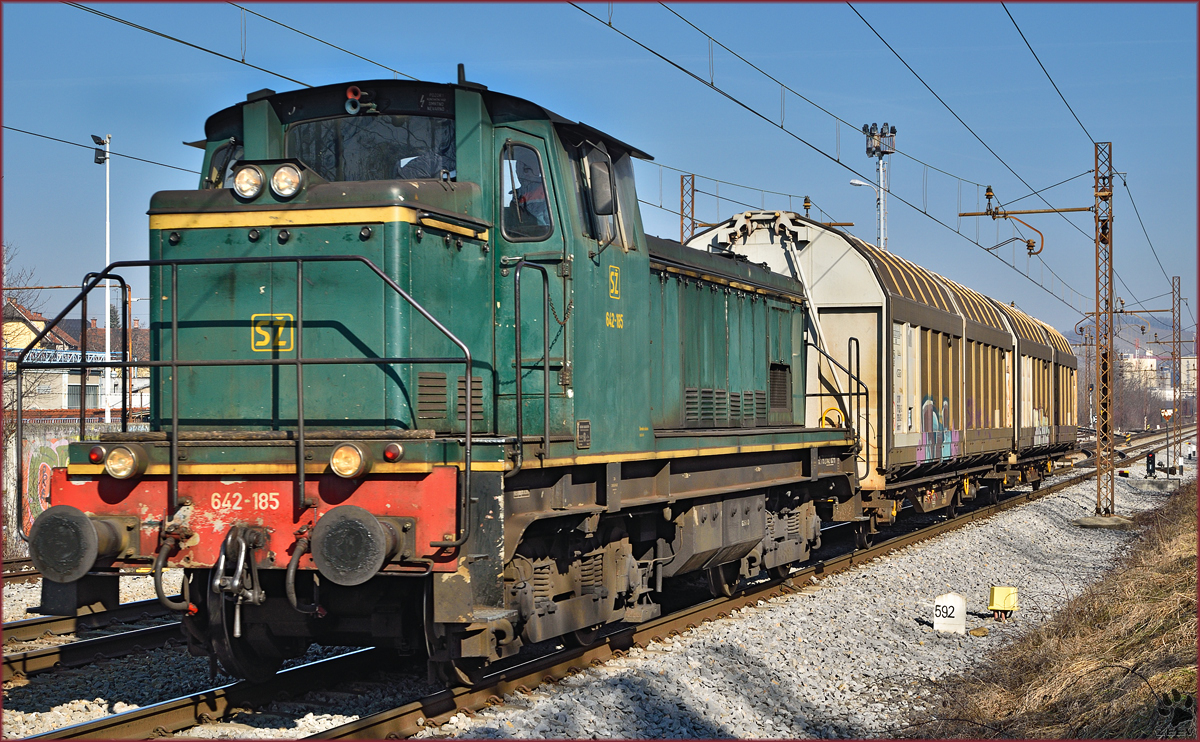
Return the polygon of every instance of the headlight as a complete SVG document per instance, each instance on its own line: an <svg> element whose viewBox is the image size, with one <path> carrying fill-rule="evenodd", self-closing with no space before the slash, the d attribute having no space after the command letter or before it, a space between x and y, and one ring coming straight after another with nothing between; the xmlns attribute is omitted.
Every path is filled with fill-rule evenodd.
<svg viewBox="0 0 1200 742"><path fill-rule="evenodd" d="M354 479L366 473L370 467L370 460L364 450L354 443L343 443L336 447L330 457L330 467L338 476L348 479Z"/></svg>
<svg viewBox="0 0 1200 742"><path fill-rule="evenodd" d="M111 476L118 479L128 479L144 472L146 467L146 457L144 453L131 446L117 446L110 450L105 460L105 470Z"/></svg>
<svg viewBox="0 0 1200 742"><path fill-rule="evenodd" d="M240 168L235 175L233 188L236 194L245 199L253 199L261 193L264 178L262 172L258 167L251 165Z"/></svg>
<svg viewBox="0 0 1200 742"><path fill-rule="evenodd" d="M273 174L271 180L271 188L275 195L282 198L289 198L297 192L301 183L301 175L298 169L291 165L281 165Z"/></svg>

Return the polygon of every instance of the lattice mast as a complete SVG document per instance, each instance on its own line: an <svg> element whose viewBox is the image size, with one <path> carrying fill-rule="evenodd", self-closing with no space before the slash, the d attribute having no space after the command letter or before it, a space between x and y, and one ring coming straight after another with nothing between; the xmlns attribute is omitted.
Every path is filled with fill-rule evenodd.
<svg viewBox="0 0 1200 742"><path fill-rule="evenodd" d="M1115 477L1112 417L1111 412L1113 384L1113 301L1112 290L1113 274L1112 251L1112 142L1095 143L1094 176L1095 205L1094 209L1096 254L1095 267L1095 329L1096 351L1095 379L1097 515L1112 515L1115 511Z"/></svg>

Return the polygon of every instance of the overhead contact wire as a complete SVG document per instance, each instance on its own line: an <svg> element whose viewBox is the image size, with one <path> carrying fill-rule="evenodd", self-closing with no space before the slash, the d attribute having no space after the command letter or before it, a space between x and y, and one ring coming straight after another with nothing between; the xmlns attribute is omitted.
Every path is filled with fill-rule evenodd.
<svg viewBox="0 0 1200 742"><path fill-rule="evenodd" d="M661 1L660 5L710 41L736 57L768 79L807 103L834 119L852 128L856 128L855 125L833 113L792 88L724 44L689 20L678 12ZM970 184L982 187L984 184L975 182L954 174L923 161L897 148L894 152L935 171Z"/></svg>
<svg viewBox="0 0 1200 742"><path fill-rule="evenodd" d="M1072 108L1045 67L1027 39L1005 4L1001 2L1002 7L1036 61L1068 109L1088 138L1094 145L1096 142Z"/></svg>
<svg viewBox="0 0 1200 742"><path fill-rule="evenodd" d="M176 37L136 24L132 22L74 2L66 2L64 4L127 26L189 47L254 69L305 87L314 87L309 84L296 79L221 53L192 43Z"/></svg>
<svg viewBox="0 0 1200 742"><path fill-rule="evenodd" d="M255 16L340 51L404 77L416 81L418 78L368 58L298 29L233 2L229 2L229 4Z"/></svg>
<svg viewBox="0 0 1200 742"><path fill-rule="evenodd" d="M107 154L111 156L115 156L172 169L195 174L200 174L200 172L193 170L117 152L110 150ZM21 133L86 149L96 149L95 145L86 145L25 130L10 126L4 125L3 129Z"/></svg>
<svg viewBox="0 0 1200 742"><path fill-rule="evenodd" d="M779 128L790 136L829 160L863 179L870 180L870 178L825 152L793 132L779 126L769 118L730 94L653 49L638 41L614 26L609 26L612 30L631 42L742 108L770 124ZM918 208L907 200L894 193L889 193L892 197L950 231L975 245L991 256L1010 268L1074 311L1081 312L1078 308L1050 290L998 256L986 250L983 246L958 232L957 230ZM604 21L573 2L568 3L597 22L607 25ZM1082 299L1088 298L1067 283L1051 271L1064 286Z"/></svg>

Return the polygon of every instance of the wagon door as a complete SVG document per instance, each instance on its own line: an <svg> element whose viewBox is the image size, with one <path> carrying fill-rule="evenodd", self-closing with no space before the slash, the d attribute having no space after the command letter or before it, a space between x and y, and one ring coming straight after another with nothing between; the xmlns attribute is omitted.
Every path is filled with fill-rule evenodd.
<svg viewBox="0 0 1200 742"><path fill-rule="evenodd" d="M569 385L569 290L562 274L569 270L564 253L564 233L568 225L560 206L567 194L555 189L557 169L549 157L545 139L508 127L495 128L496 206L496 358L497 396L500 430L515 432L518 397L518 372L524 436L539 438L545 434L543 395L549 386L551 435L566 434L573 412L566 391ZM522 256L528 263L520 270L520 350L516 346L516 263ZM550 316L546 318L542 273L535 265L544 269L549 288ZM549 380L545 372L546 348L544 327L549 326Z"/></svg>

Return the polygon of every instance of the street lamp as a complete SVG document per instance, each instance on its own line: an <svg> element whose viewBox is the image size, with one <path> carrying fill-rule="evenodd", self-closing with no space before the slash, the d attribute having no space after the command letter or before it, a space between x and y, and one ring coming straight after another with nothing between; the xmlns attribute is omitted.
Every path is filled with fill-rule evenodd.
<svg viewBox="0 0 1200 742"><path fill-rule="evenodd" d="M858 179L851 179L850 184L854 186L865 186L870 188L875 191L876 195L877 213L877 243L881 248L885 249L883 239L884 229L883 224L881 204L881 191L872 184Z"/></svg>
<svg viewBox="0 0 1200 742"><path fill-rule="evenodd" d="M96 148L94 152L94 163L105 165L106 201L105 254L105 268L110 264L110 158L109 151L112 135L102 138L97 135L90 135L95 144L104 146L103 150ZM111 309L110 280L105 278L105 363L111 361ZM111 380L111 368L106 365L104 375L104 385L102 400L105 415L104 419L105 423L111 422L111 406L110 402ZM87 348L82 350L86 354Z"/></svg>

